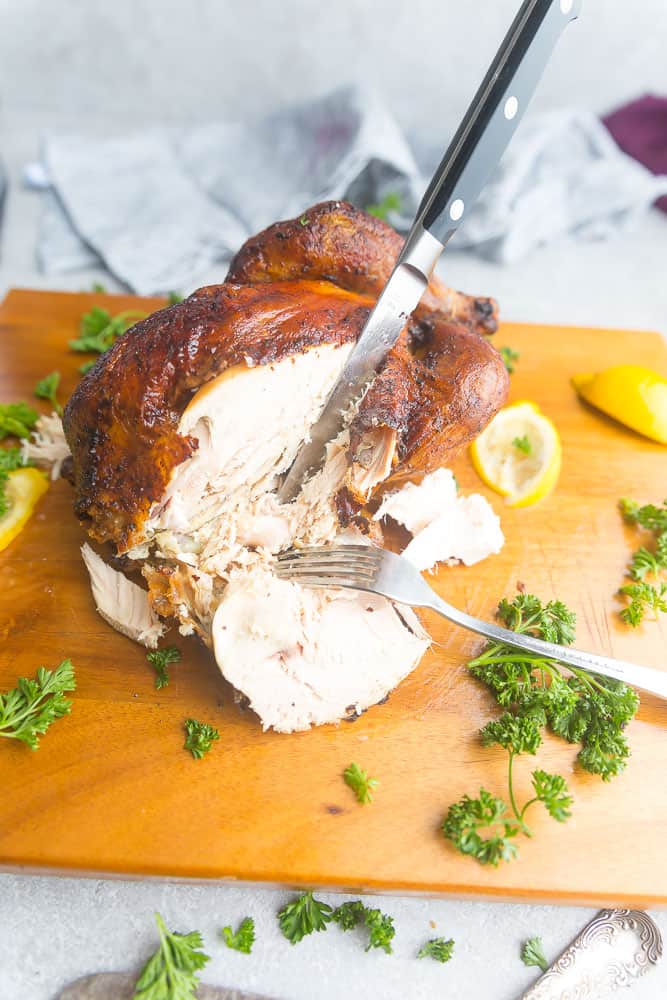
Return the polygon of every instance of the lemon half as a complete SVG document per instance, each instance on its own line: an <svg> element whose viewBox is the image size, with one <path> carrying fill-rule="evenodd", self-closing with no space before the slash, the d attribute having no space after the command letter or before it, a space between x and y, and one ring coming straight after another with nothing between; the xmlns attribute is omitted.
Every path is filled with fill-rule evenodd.
<svg viewBox="0 0 667 1000"><path fill-rule="evenodd" d="M621 365L612 367L595 374L580 374L572 377L571 382L580 397L603 412L643 435L667 445L667 380L651 369L634 365Z"/></svg>
<svg viewBox="0 0 667 1000"><path fill-rule="evenodd" d="M14 538L18 535L29 519L38 500L48 489L48 480L44 473L34 468L19 468L9 473L5 489L5 494L9 505L8 509L0 518L0 551L7 547Z"/></svg>
<svg viewBox="0 0 667 1000"><path fill-rule="evenodd" d="M488 486L505 497L511 506L528 506L547 496L555 488L561 469L561 447L559 435L553 423L532 402L522 401L503 408L471 445L471 458L476 471Z"/></svg>

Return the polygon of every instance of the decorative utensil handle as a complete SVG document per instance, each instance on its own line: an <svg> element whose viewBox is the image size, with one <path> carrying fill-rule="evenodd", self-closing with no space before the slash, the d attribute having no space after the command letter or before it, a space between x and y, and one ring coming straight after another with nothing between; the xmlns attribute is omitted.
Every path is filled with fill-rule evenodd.
<svg viewBox="0 0 667 1000"><path fill-rule="evenodd" d="M558 39L567 24L578 16L582 0L525 0L489 69L426 192L417 215L417 221L444 246L456 230L502 156L514 133L535 90Z"/></svg>

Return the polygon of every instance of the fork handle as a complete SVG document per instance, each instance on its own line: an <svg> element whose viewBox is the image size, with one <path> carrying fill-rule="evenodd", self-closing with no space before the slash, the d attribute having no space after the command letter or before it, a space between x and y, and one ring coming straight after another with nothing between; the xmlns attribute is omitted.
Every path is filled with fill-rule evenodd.
<svg viewBox="0 0 667 1000"><path fill-rule="evenodd" d="M617 680L667 700L667 673L634 664L552 643L524 634L515 632L471 616L453 607L433 594L427 606L449 620L469 630L483 635L492 640L500 642L594 673Z"/></svg>

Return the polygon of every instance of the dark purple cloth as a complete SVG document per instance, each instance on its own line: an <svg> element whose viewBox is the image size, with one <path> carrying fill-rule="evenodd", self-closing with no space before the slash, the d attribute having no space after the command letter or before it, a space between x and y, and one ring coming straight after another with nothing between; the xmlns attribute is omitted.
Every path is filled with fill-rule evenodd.
<svg viewBox="0 0 667 1000"><path fill-rule="evenodd" d="M667 175L667 98L647 95L626 105L611 113L602 120L616 142L623 151L644 165L655 175ZM655 203L662 211L667 212L667 196L663 196Z"/></svg>

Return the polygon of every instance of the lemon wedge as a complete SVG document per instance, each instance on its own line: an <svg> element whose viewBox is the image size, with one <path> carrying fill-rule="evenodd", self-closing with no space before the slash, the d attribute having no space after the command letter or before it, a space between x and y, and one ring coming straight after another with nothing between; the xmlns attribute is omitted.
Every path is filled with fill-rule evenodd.
<svg viewBox="0 0 667 1000"><path fill-rule="evenodd" d="M661 443L667 444L667 380L651 369L634 365L619 365L594 374L579 374L572 377L571 382L580 397L603 412L643 435Z"/></svg>
<svg viewBox="0 0 667 1000"><path fill-rule="evenodd" d="M20 468L9 473L5 489L5 495L9 506L7 510L0 518L0 551L7 547L14 538L18 535L29 519L38 500L48 489L48 481L45 474L33 468Z"/></svg>
<svg viewBox="0 0 667 1000"><path fill-rule="evenodd" d="M471 446L471 458L476 471L488 486L505 497L511 506L528 506L547 496L555 487L561 469L561 447L559 435L553 423L530 401L521 401L500 410Z"/></svg>

